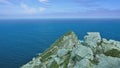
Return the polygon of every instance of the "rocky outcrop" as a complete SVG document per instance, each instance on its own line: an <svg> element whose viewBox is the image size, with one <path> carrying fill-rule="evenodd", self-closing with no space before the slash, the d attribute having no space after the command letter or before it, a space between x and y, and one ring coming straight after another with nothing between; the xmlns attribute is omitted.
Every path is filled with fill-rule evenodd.
<svg viewBox="0 0 120 68"><path fill-rule="evenodd" d="M98 32L88 32L87 34L82 41L78 39L75 33L71 31L67 33L57 40L45 51L38 56L34 58L29 62L21 67L22 68L119 68L120 62L120 43L119 41L111 40L106 40L105 38L101 38L100 33Z"/></svg>

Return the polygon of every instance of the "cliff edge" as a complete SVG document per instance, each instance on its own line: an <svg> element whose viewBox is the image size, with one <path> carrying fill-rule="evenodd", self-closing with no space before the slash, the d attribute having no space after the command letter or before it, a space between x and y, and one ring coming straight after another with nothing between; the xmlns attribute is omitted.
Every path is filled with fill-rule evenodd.
<svg viewBox="0 0 120 68"><path fill-rule="evenodd" d="M98 32L88 32L87 35L85 35L83 40L79 40L75 33L71 31L72 32L68 32L61 37L52 44L49 48L39 55L31 60L31 61L21 67L22 68L120 68L120 42L118 41L112 40L108 40L104 38L101 38L100 33Z"/></svg>

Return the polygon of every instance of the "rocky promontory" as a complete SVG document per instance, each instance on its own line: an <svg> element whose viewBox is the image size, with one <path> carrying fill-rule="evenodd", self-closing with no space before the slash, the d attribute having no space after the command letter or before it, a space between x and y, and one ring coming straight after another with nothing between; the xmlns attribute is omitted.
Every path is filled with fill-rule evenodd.
<svg viewBox="0 0 120 68"><path fill-rule="evenodd" d="M79 40L75 33L71 31L72 32L68 32L61 37L52 44L49 48L39 55L31 60L31 61L21 67L22 68L120 68L120 42L118 41L112 40L108 40L104 38L101 37L99 32L88 32L87 35L85 35L83 40Z"/></svg>

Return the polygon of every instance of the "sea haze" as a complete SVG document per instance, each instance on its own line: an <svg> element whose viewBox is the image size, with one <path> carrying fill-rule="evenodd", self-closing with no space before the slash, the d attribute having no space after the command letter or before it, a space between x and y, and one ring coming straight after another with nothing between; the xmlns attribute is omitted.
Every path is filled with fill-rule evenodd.
<svg viewBox="0 0 120 68"><path fill-rule="evenodd" d="M43 52L46 48L47 48L57 39L61 36L68 31L73 31L78 35L79 39L83 39L83 38L87 31L88 32L100 32L102 37L109 39L112 39L120 41L120 19L35 19L31 20L20 19L16 20L0 20L0 68L17 68L31 60L34 57L39 53Z"/></svg>

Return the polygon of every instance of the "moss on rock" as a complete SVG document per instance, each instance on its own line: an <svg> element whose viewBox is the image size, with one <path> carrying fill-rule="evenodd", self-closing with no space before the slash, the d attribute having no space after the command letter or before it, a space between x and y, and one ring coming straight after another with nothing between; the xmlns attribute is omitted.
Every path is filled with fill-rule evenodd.
<svg viewBox="0 0 120 68"><path fill-rule="evenodd" d="M113 49L111 50L110 50L104 53L106 56L119 57L120 59L120 51L116 50L118 49Z"/></svg>

